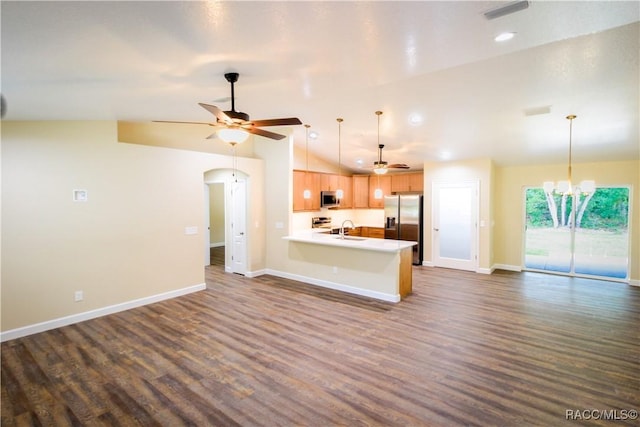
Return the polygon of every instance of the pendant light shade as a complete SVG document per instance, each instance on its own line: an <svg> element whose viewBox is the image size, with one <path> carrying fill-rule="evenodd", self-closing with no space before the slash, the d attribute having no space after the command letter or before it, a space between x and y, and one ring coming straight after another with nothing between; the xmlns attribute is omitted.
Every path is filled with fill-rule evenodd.
<svg viewBox="0 0 640 427"><path fill-rule="evenodd" d="M242 129L238 128L224 128L217 131L218 137L223 141L227 143L236 143L236 144L245 142L248 139L249 133Z"/></svg>

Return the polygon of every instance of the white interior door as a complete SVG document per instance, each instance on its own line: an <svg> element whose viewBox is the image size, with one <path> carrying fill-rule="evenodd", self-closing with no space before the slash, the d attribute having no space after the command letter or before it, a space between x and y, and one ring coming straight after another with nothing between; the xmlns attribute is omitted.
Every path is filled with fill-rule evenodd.
<svg viewBox="0 0 640 427"><path fill-rule="evenodd" d="M231 249L231 273L246 274L246 250L247 246L246 241L246 181L240 179L233 181L231 185L231 219L232 242Z"/></svg>
<svg viewBox="0 0 640 427"><path fill-rule="evenodd" d="M204 185L204 225L205 229L203 233L204 235L204 265L209 267L211 258L210 255L210 197L210 190L209 186L206 182Z"/></svg>
<svg viewBox="0 0 640 427"><path fill-rule="evenodd" d="M434 262L433 266L465 270L476 271L478 264L477 256L478 212L478 182L446 183L434 182L432 188L433 199L432 210L433 227L432 236L432 242Z"/></svg>

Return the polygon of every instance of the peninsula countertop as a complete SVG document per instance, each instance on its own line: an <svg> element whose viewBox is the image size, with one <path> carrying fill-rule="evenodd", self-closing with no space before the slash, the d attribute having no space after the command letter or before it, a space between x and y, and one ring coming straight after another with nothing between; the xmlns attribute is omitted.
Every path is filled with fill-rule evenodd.
<svg viewBox="0 0 640 427"><path fill-rule="evenodd" d="M295 232L288 236L283 237L283 239L295 242L307 243L330 246L374 251L385 252L398 252L404 249L409 248L417 244L417 242L409 241L387 239L373 238L354 236L344 236L343 240L340 235L319 231L316 228L311 230L304 230Z"/></svg>

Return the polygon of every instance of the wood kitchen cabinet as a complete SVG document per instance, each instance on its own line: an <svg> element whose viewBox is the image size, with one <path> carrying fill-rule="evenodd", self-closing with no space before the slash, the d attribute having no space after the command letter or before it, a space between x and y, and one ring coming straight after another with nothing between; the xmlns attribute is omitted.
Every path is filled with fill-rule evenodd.
<svg viewBox="0 0 640 427"><path fill-rule="evenodd" d="M334 191L338 189L339 179L338 175L334 174L329 174L323 173L319 175L321 176L320 181L321 191Z"/></svg>
<svg viewBox="0 0 640 427"><path fill-rule="evenodd" d="M369 175L356 175L352 177L353 187L353 208L369 208Z"/></svg>
<svg viewBox="0 0 640 427"><path fill-rule="evenodd" d="M383 196L391 194L391 175L370 175L369 178L369 208L384 208L384 198L376 199L374 194L376 189L378 188L382 189Z"/></svg>
<svg viewBox="0 0 640 427"><path fill-rule="evenodd" d="M320 209L320 174L315 172L309 172L294 170L293 173L293 211L318 210ZM311 192L311 196L309 199L305 199L303 194L305 189L309 189Z"/></svg>
<svg viewBox="0 0 640 427"><path fill-rule="evenodd" d="M351 208L353 205L353 186L351 177L345 176L338 176L338 188L341 188L343 191L343 197L340 203L340 208Z"/></svg>
<svg viewBox="0 0 640 427"><path fill-rule="evenodd" d="M422 172L418 172L414 173L407 173L397 174L391 175L391 192L419 192L423 191L424 183L424 176Z"/></svg>

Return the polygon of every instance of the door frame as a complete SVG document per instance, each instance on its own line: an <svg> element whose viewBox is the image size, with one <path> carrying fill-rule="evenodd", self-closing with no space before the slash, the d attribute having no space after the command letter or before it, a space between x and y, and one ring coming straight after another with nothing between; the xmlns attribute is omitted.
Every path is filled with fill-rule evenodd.
<svg viewBox="0 0 640 427"><path fill-rule="evenodd" d="M479 264L479 242L480 238L479 233L480 197L479 198L480 180L472 180L452 181L448 180L446 181L432 181L432 200L431 207L432 229L431 234L432 256L432 262L434 267L439 267L456 269L477 272ZM470 188L472 192L471 208L472 206L470 240L471 238L471 260L466 260L440 257L439 223L440 217L439 212L440 202L439 197L441 188L464 188Z"/></svg>
<svg viewBox="0 0 640 427"><path fill-rule="evenodd" d="M213 169L204 173L215 171L216 173L215 178L204 179L204 195L203 199L204 203L203 211L205 216L204 220L205 228L209 221L210 213L209 202L210 193L208 185L213 184L224 184L224 210L225 224L224 228L225 256L225 272L245 275L247 271L248 259L248 244L246 230L248 229L247 220L247 212L248 204L247 195L250 181L248 175L242 172L229 169ZM244 220L242 225L245 229L244 239L245 240L241 250L243 251L239 256L234 254L235 249L232 225L238 208L243 209L241 213ZM232 194L232 189L236 181L241 182L244 187L244 197L242 203L239 203L234 210L234 205L235 201ZM207 235L203 238L206 252L205 266L210 265L210 256L209 229L206 230ZM234 266L233 259L243 259L243 264Z"/></svg>

